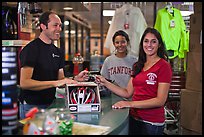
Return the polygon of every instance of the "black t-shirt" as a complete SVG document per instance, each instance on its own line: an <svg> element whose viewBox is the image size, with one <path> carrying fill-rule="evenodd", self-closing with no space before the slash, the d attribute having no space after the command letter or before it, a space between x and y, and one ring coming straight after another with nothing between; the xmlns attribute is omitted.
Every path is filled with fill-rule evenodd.
<svg viewBox="0 0 204 137"><path fill-rule="evenodd" d="M62 51L53 44L47 44L43 42L39 37L31 42L23 48L20 54L20 59L21 67L27 66L32 67L34 68L33 72L32 79L40 81L46 81L57 80L58 78L58 70L64 67L64 60L62 55ZM47 89L38 91L26 90L21 90L20 94L19 99L22 102L24 99L28 104L37 105L51 104L55 98L55 96L56 88L51 88Z"/></svg>

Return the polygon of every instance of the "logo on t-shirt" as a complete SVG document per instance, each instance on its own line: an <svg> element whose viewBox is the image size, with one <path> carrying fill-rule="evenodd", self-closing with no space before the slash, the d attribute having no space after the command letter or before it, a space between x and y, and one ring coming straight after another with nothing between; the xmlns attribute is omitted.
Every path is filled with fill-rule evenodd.
<svg viewBox="0 0 204 137"><path fill-rule="evenodd" d="M114 66L116 67L112 67L108 69L108 71L110 75L121 74L131 75L132 73L132 72L131 68L124 66Z"/></svg>
<svg viewBox="0 0 204 137"><path fill-rule="evenodd" d="M52 55L54 59L55 56L56 57L60 57L60 56L53 53Z"/></svg>
<svg viewBox="0 0 204 137"><path fill-rule="evenodd" d="M158 76L154 73L149 73L147 74L148 80L146 80L147 84L149 84L153 85L157 82L155 80L157 77Z"/></svg>

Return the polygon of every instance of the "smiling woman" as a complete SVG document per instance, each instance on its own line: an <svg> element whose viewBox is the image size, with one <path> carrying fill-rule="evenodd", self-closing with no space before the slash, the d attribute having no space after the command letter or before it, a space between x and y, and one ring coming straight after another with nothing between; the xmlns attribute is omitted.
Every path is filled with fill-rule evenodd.
<svg viewBox="0 0 204 137"><path fill-rule="evenodd" d="M132 66L137 60L138 59L134 56L128 54L130 45L130 40L128 35L125 31L121 30L117 30L119 31L116 31L112 38L112 42L115 48L115 53L105 59L104 63L101 69L101 75L105 77L105 78L115 82L118 85L125 88L126 87L131 75L132 75Z"/></svg>
<svg viewBox="0 0 204 137"><path fill-rule="evenodd" d="M166 101L171 82L172 72L171 66L168 62L168 58L163 41L159 32L156 29L148 27L144 32L141 38L139 52L139 58L137 62L133 66L133 72L128 83L125 87L117 86L109 82L102 76L98 76L101 85L105 86L114 93L122 97L127 98L131 98L131 100L126 100L117 102L111 106L115 109L130 108L129 131L129 135L162 135L164 130L165 119L164 110L164 105Z"/></svg>

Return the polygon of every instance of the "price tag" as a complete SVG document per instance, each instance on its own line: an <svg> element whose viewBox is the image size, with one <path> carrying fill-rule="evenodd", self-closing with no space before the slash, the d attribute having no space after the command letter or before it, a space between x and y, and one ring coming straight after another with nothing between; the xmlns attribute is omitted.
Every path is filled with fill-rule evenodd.
<svg viewBox="0 0 204 137"><path fill-rule="evenodd" d="M174 20L170 20L170 27L173 28L175 27L175 21Z"/></svg>

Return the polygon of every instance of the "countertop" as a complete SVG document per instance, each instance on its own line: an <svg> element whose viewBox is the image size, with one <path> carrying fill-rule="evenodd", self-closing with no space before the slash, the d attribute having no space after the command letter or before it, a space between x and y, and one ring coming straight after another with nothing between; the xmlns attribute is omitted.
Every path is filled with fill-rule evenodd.
<svg viewBox="0 0 204 137"><path fill-rule="evenodd" d="M110 127L107 133L105 134L115 135L124 134L128 134L128 120L129 110L128 108L122 109L112 109L112 105L118 101L122 100L124 99L112 93L110 95L101 97L101 112L89 113L91 112L84 113L80 113L74 114L75 118L75 122L77 122L94 125L101 126L106 126ZM65 99L63 98L57 98L49 108L65 108Z"/></svg>

